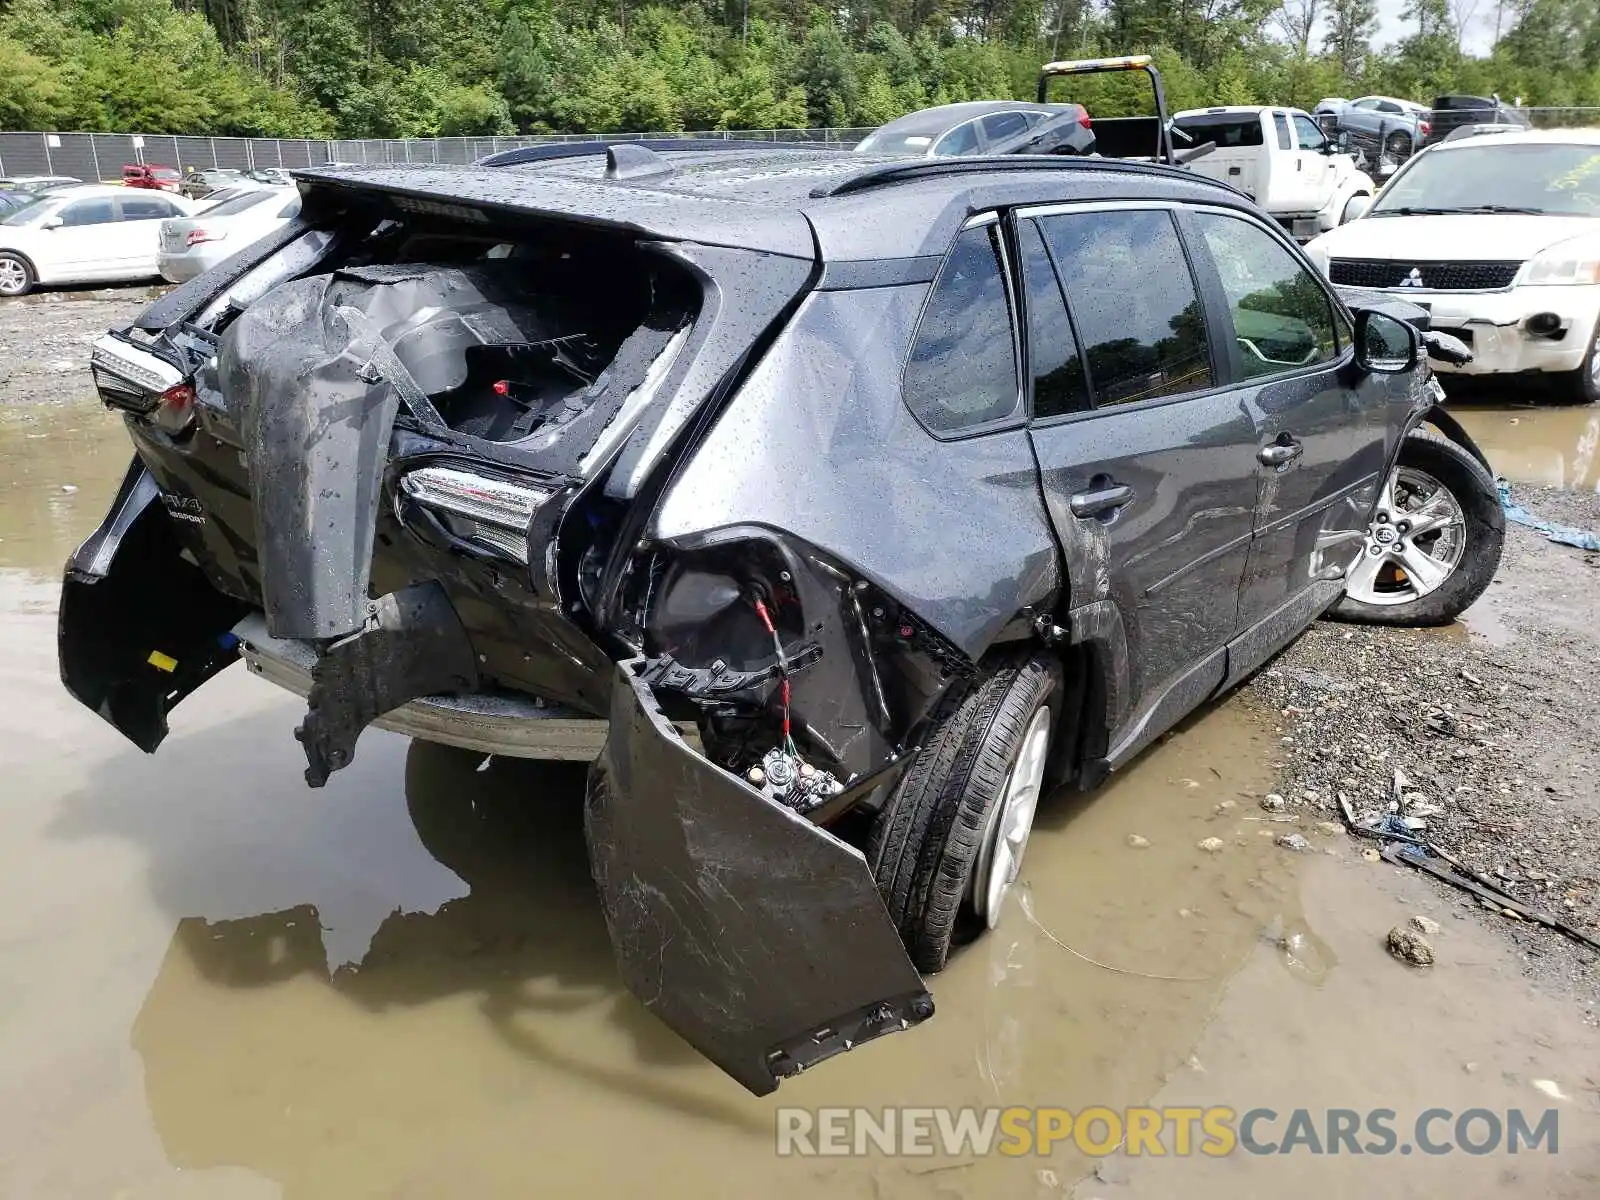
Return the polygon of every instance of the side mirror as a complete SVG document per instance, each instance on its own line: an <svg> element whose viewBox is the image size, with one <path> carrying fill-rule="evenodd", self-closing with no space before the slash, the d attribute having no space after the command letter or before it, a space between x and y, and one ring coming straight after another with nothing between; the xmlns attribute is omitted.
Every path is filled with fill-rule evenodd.
<svg viewBox="0 0 1600 1200"><path fill-rule="evenodd" d="M1346 213L1351 213L1346 222L1355 220L1365 215L1371 208L1374 202L1374 197L1367 195L1358 195L1351 198L1345 206Z"/></svg>
<svg viewBox="0 0 1600 1200"><path fill-rule="evenodd" d="M1356 314L1354 340L1356 365L1365 372L1376 374L1403 374L1415 368L1419 359L1419 334L1414 326L1380 312L1360 309Z"/></svg>
<svg viewBox="0 0 1600 1200"><path fill-rule="evenodd" d="M48 218L41 223L41 228L47 230L53 230L64 226L64 220L59 214Z"/></svg>

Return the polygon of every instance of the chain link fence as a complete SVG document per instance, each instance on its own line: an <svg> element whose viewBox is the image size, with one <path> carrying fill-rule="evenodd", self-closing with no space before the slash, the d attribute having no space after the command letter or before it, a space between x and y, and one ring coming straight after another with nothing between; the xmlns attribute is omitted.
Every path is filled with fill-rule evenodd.
<svg viewBox="0 0 1600 1200"><path fill-rule="evenodd" d="M850 147L867 134L867 129L830 128L826 129L725 131L681 133L655 132L606 135L593 134L405 139L321 140L84 133L0 132L0 176L65 175L88 181L120 182L124 164L145 163L179 169L221 167L248 171L270 167L303 168L331 162L363 163L470 163L497 152L535 144L590 141L600 136L631 140L686 137L725 140L816 144L820 146Z"/></svg>
<svg viewBox="0 0 1600 1200"><path fill-rule="evenodd" d="M0 132L0 175L64 175L86 180L120 182L123 164L146 163L180 169L218 167L250 170L272 167L303 168L331 162L468 164L500 151L536 144L588 141L600 137L630 140L685 137L724 140L815 144L820 146L851 147L871 130L862 127L700 132L649 132L607 135L586 134L408 139L321 140L84 133ZM1600 107L1521 109L1533 128L1600 127Z"/></svg>

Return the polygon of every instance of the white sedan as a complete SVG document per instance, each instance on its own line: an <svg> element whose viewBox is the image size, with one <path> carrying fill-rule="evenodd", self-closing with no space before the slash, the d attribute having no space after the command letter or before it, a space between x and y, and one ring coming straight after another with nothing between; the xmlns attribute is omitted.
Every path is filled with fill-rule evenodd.
<svg viewBox="0 0 1600 1200"><path fill-rule="evenodd" d="M187 215L196 207L183 197L149 190L93 185L44 194L39 200L0 218L0 297L22 296L36 285L140 280L156 277L160 225L163 219Z"/></svg>
<svg viewBox="0 0 1600 1200"><path fill-rule="evenodd" d="M162 223L158 264L161 276L177 284L189 280L285 225L300 212L300 194L295 187L257 187L239 192L188 217L171 219Z"/></svg>
<svg viewBox="0 0 1600 1200"><path fill-rule="evenodd" d="M1575 404L1600 402L1600 129L1496 133L1439 143L1414 156L1393 176L1366 214L1309 242L1304 251L1335 285L1382 289L1428 308L1432 327L1466 340L1475 354L1471 363L1456 369L1472 374L1541 375L1560 385L1562 398Z"/></svg>

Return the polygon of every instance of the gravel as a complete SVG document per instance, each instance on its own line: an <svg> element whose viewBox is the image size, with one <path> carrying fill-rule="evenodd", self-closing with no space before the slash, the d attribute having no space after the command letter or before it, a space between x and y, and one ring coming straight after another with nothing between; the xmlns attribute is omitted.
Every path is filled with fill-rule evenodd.
<svg viewBox="0 0 1600 1200"><path fill-rule="evenodd" d="M1409 817L1421 836L1441 846L1524 904L1547 911L1600 939L1600 727L1600 710L1594 703L1600 640L1600 556L1556 545L1530 529L1508 524L1504 558L1488 594L1466 614L1466 627L1413 630L1319 622L1250 683L1249 690L1276 715L1281 744L1275 790L1305 822L1338 818L1341 792L1363 824L1391 815ZM1494 923L1520 946L1529 975L1578 983L1591 999L1597 994L1594 950L1528 922L1512 921L1461 891L1437 885L1462 911ZM1537 515L1600 530L1600 496L1516 486L1513 497ZM1354 854L1374 844L1347 839Z"/></svg>
<svg viewBox="0 0 1600 1200"><path fill-rule="evenodd" d="M0 300L0 405L74 401L93 394L87 367L92 343L111 328L128 324L164 289L141 285L109 287L92 291L43 291L18 299Z"/></svg>

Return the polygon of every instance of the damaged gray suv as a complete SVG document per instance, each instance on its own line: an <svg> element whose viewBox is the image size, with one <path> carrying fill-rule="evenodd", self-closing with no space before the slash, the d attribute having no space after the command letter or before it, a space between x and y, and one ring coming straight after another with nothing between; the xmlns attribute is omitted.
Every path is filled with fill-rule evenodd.
<svg viewBox="0 0 1600 1200"><path fill-rule="evenodd" d="M302 215L97 343L91 366L102 399L124 412L137 455L104 523L68 563L60 615L60 671L71 692L148 752L163 740L172 707L235 660L308 698L300 739L313 787L350 762L369 723L489 754L594 759L586 803L588 850L623 978L649 1008L751 1092L934 1012L925 982L961 939L998 921L1042 793L1061 782L1091 787L1202 702L1239 682L1330 607L1397 622L1447 621L1483 588L1499 554L1499 510L1479 453L1436 404L1425 352L1462 352L1426 329L1425 312L1383 296L1340 299L1272 223L1232 189L1170 168L1087 159L904 160L818 150L678 144L540 147L465 167L377 167L298 173ZM1355 563L1365 598L1344 596ZM1407 436L1425 419L1446 435Z"/></svg>

